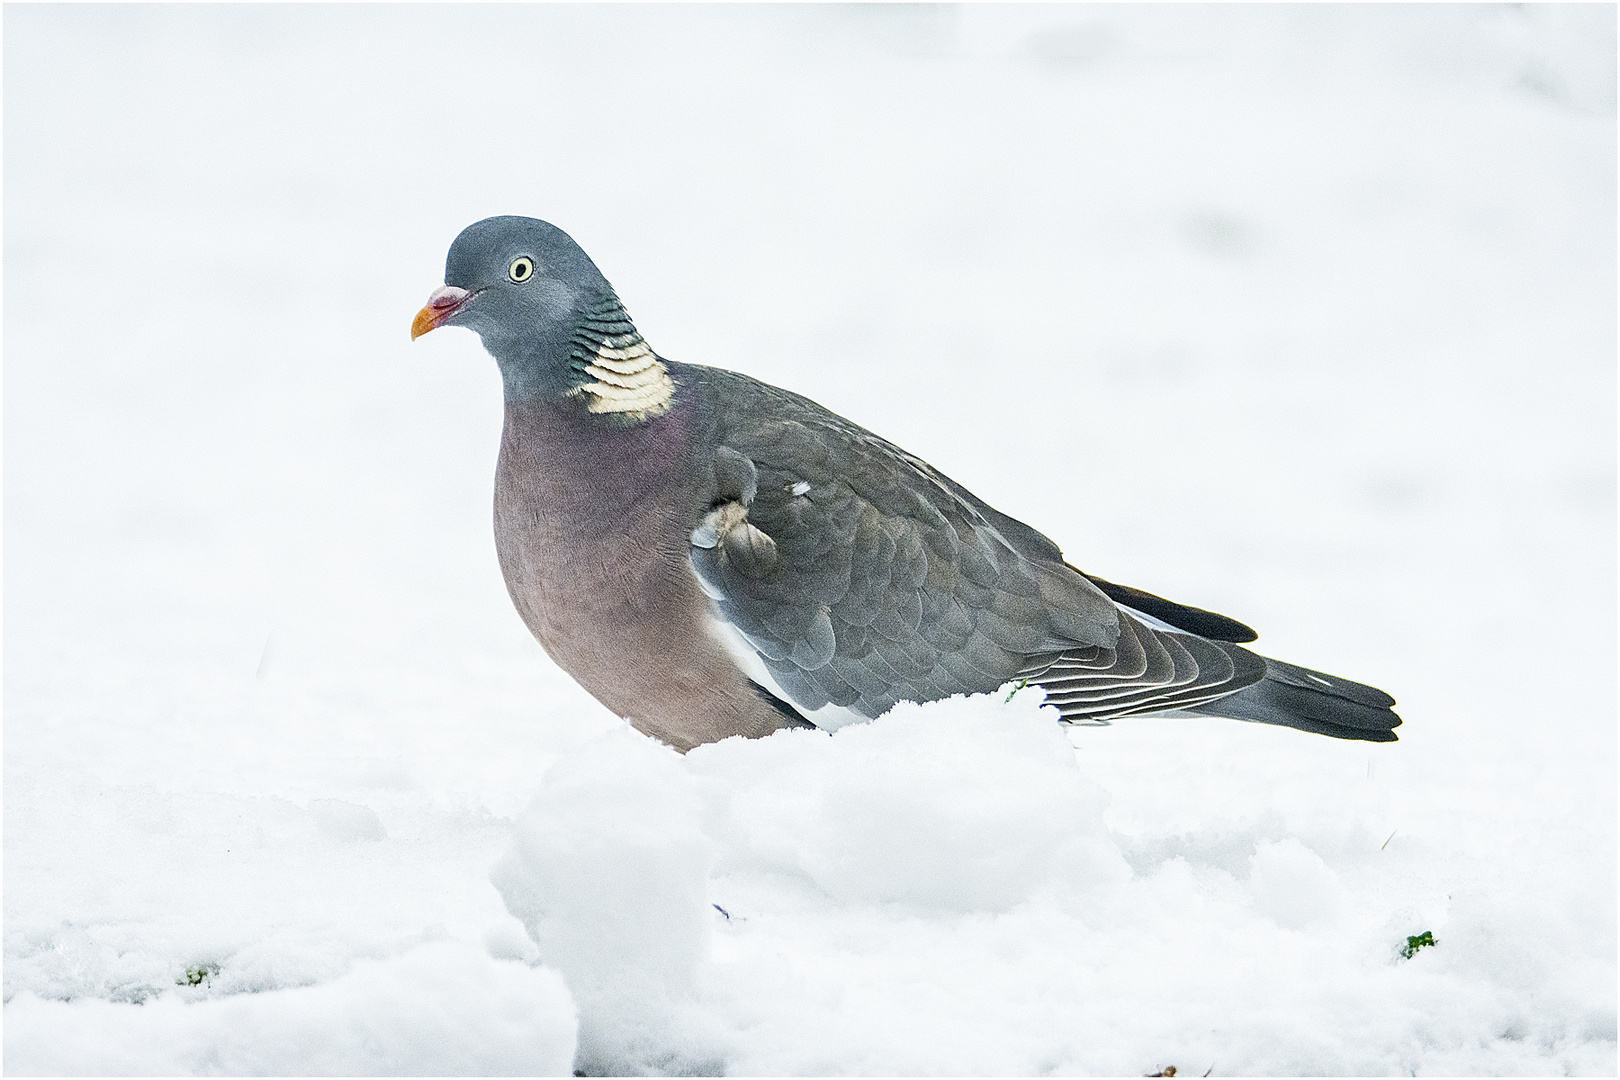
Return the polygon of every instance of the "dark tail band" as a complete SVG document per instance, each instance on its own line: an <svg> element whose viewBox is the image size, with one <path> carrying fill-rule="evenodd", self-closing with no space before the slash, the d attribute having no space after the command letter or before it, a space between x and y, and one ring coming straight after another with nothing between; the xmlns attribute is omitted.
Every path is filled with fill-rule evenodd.
<svg viewBox="0 0 1620 1080"><path fill-rule="evenodd" d="M1188 709L1193 712L1283 726L1342 739L1382 742L1397 741L1395 730L1403 721L1392 709L1395 699L1375 688L1264 657L1267 668L1265 678L1229 696Z"/></svg>

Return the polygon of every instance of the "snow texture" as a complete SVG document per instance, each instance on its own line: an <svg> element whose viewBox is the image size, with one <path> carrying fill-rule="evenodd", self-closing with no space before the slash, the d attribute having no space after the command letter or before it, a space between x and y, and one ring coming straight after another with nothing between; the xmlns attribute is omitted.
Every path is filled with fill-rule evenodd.
<svg viewBox="0 0 1620 1080"><path fill-rule="evenodd" d="M1615 18L1613 6L13 6L5 24L5 1071L42 1074L687 1072L843 1074L1608 1074L1615 1073ZM1057 541L1078 566L1254 625L1261 652L1384 687L1401 700L1401 742L1374 747L1208 717L1061 729L1033 690L899 708L872 724L702 747L683 758L633 733L552 666L512 612L491 548L488 493L501 411L498 375L469 333L407 334L460 227L496 212L546 217L590 251L662 355L737 369L801 392L895 441Z"/></svg>
<svg viewBox="0 0 1620 1080"><path fill-rule="evenodd" d="M476 946L444 942L422 946L388 961L365 961L343 976L320 985L232 995L191 1003L163 996L136 1007L88 997L69 1001L45 1000L26 990L15 996L6 1007L6 1069L13 1074L119 1075L138 1061L139 1071L177 1075L567 1075L574 1057L576 1020L568 990L556 973L510 960L494 960Z"/></svg>

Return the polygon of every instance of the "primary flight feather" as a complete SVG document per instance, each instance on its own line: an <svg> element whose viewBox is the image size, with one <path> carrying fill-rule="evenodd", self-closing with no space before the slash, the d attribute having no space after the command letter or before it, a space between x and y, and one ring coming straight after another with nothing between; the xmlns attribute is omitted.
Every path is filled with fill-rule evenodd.
<svg viewBox="0 0 1620 1080"><path fill-rule="evenodd" d="M896 703L991 691L1014 679L1041 686L1067 722L1105 721L1137 714L1203 713L1276 724L1340 738L1393 742L1400 719L1380 690L1260 656L1240 646L1257 636L1242 623L1081 572L1044 535L994 509L920 459L805 398L733 372L670 361L651 350L596 265L563 231L538 219L506 216L475 222L450 247L444 281L412 323L413 338L444 325L473 329L500 366L506 415L495 483L495 537L503 574L517 611L548 653L592 694L644 732L683 750L721 738L876 717Z"/></svg>

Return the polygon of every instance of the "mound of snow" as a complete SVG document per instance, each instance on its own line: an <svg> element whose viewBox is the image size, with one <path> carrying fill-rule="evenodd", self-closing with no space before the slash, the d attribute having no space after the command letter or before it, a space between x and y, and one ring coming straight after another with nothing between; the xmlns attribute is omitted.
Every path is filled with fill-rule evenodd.
<svg viewBox="0 0 1620 1080"><path fill-rule="evenodd" d="M730 866L803 875L836 903L897 904L944 913L1006 912L1059 879L1079 884L1118 881L1129 871L1101 822L1108 795L1080 775L1072 745L1051 710L1041 711L1039 692L1026 692L1000 707L992 698L955 698L926 707L904 702L877 724L855 726L830 739L809 731L789 732L758 744L736 739L695 750L688 759L692 771L707 782Z"/></svg>
<svg viewBox="0 0 1620 1080"><path fill-rule="evenodd" d="M1524 1069L1599 1070L1612 1052L1612 1003L1589 995L1603 964L1594 957L1575 986L1512 965L1498 972L1448 942L1447 905L1417 913L1407 867L1364 838L1365 853L1323 855L1262 816L1206 851L1145 853L1108 826L1109 795L1092 779L1037 690L899 707L880 720L836 732L782 731L763 741L729 740L681 756L626 729L603 737L560 759L546 775L492 879L547 961L564 975L580 1006L580 1069L594 1073L1140 1073L1170 1064L1229 1073L1388 1073L1435 1067L1467 1073L1513 1061ZM1396 948L1420 921L1439 929L1442 945L1403 960ZM1575 942L1547 939L1540 946L1572 956ZM1562 1020L1532 998L1557 996Z"/></svg>

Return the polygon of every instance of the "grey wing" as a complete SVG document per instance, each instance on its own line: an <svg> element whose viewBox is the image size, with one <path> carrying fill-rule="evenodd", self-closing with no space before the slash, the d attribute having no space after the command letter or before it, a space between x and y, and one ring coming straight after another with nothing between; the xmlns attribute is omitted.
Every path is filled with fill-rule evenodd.
<svg viewBox="0 0 1620 1080"><path fill-rule="evenodd" d="M744 637L794 704L811 712L833 703L870 718L901 700L929 701L955 694L991 691L1037 663L1048 667L1075 650L1094 659L1114 655L1122 624L1116 606L1083 576L1056 559L1028 558L976 507L929 467L862 429L826 414L826 419L777 419L734 425L715 454L711 506L692 535L691 562L720 615Z"/></svg>

